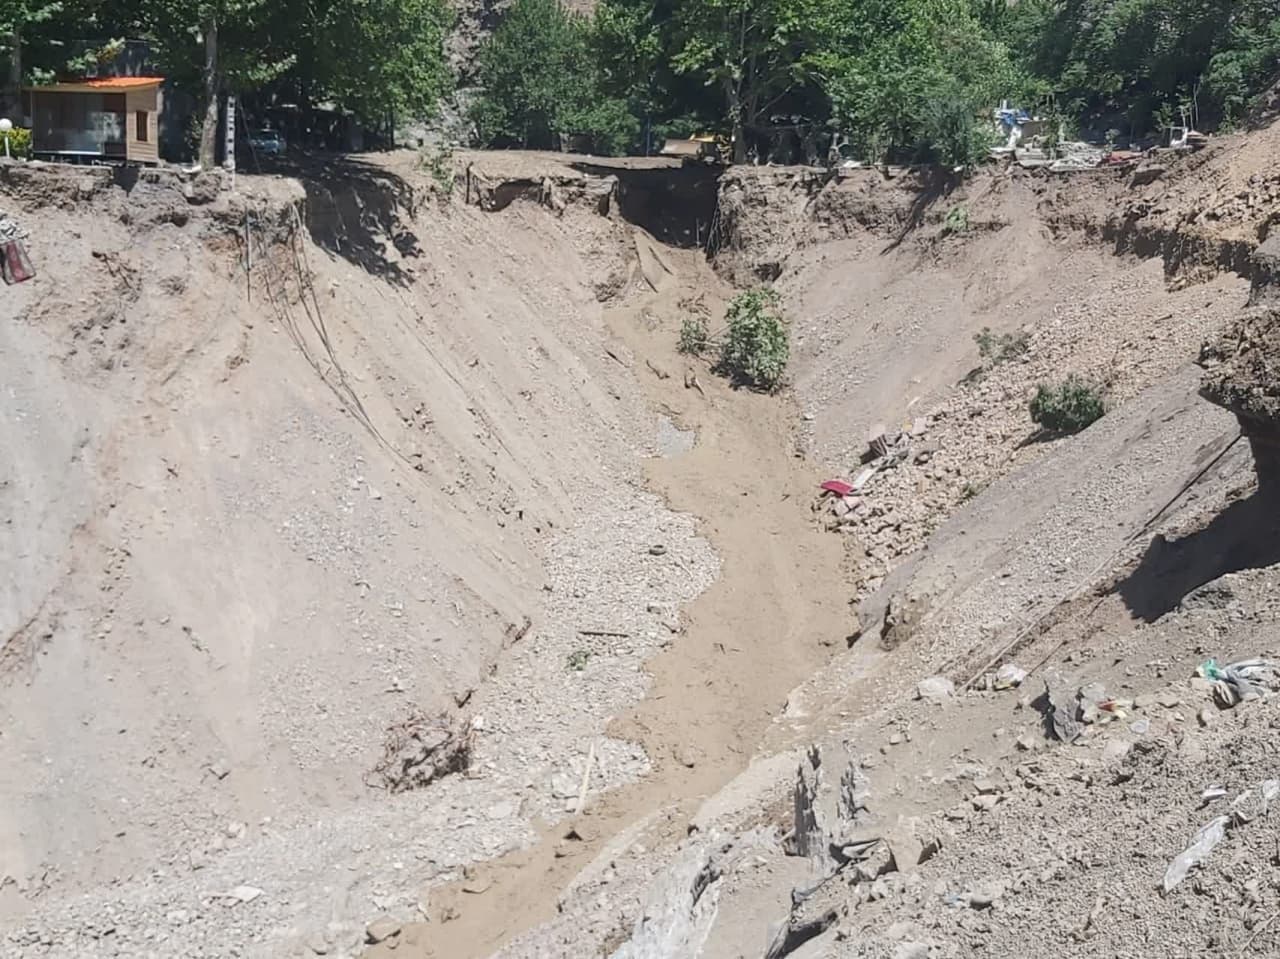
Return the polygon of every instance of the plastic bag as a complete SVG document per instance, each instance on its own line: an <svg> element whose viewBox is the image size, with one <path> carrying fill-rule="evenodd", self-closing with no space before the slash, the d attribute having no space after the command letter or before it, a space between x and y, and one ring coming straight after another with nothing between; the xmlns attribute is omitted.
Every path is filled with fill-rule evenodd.
<svg viewBox="0 0 1280 959"><path fill-rule="evenodd" d="M1203 861L1224 838L1229 820L1228 816L1219 816L1207 823L1196 833L1188 847L1171 862L1166 871L1163 881L1163 888L1166 893L1170 891L1185 879L1191 869Z"/></svg>

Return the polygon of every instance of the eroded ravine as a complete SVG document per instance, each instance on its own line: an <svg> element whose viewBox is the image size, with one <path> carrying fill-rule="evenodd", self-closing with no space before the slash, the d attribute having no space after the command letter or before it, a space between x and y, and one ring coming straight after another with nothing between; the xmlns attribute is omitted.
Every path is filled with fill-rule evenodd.
<svg viewBox="0 0 1280 959"><path fill-rule="evenodd" d="M794 450L795 409L788 398L734 390L700 363L678 355L675 348L680 321L695 296L717 317L732 292L697 252L660 249L638 232L646 257L659 261L656 282L605 312L608 326L645 391L652 416L666 415L679 429L697 434L690 451L646 461L646 481L674 510L691 513L722 559L721 577L684 612L682 633L647 666L653 682L649 696L611 724L608 734L641 742L653 766L651 774L636 784L591 799L573 825L578 841L564 842L570 822L544 827L538 844L472 869L465 881L430 895L450 921L405 929L394 955L486 957L555 915L562 891L611 839L647 819L647 842L670 842L684 835L698 800L714 793L747 765L790 691L824 663L853 629L847 598L852 592L839 538L823 534L809 507L817 474ZM391 955L390 946L371 948L369 956Z"/></svg>

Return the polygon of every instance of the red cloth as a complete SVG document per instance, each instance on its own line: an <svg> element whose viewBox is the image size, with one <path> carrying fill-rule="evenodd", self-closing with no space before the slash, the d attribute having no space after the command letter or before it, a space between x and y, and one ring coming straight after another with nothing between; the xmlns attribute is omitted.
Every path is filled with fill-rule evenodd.
<svg viewBox="0 0 1280 959"><path fill-rule="evenodd" d="M14 239L3 242L0 246L0 271L6 284L11 285L24 282L35 276L35 271L25 248L20 240Z"/></svg>

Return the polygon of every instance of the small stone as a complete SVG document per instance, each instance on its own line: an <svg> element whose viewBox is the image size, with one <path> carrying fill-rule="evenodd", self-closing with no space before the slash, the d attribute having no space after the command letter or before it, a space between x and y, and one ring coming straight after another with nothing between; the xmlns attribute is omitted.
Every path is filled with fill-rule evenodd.
<svg viewBox="0 0 1280 959"><path fill-rule="evenodd" d="M889 745L900 745L904 740L902 733L893 733L888 740Z"/></svg>
<svg viewBox="0 0 1280 959"><path fill-rule="evenodd" d="M924 842L919 855L918 864L924 864L936 856L942 849L942 843L941 838L935 837Z"/></svg>
<svg viewBox="0 0 1280 959"><path fill-rule="evenodd" d="M263 895L263 890L259 888L248 885L241 885L236 887L228 894L228 898L231 898L241 903L251 903Z"/></svg>
<svg viewBox="0 0 1280 959"><path fill-rule="evenodd" d="M1131 747L1131 743L1121 740L1114 739L1107 742L1103 749L1103 757L1104 761L1115 761L1124 758L1129 752Z"/></svg>
<svg viewBox="0 0 1280 959"><path fill-rule="evenodd" d="M666 554L667 548L663 545L657 544L650 547L649 550L650 555L657 556L662 556Z"/></svg>
<svg viewBox="0 0 1280 959"><path fill-rule="evenodd" d="M1003 893L1003 886L997 883L993 883L979 888L968 895L968 902L971 908L978 910L989 909Z"/></svg>
<svg viewBox="0 0 1280 959"><path fill-rule="evenodd" d="M1142 709L1148 709L1156 703L1156 696L1152 694L1143 694L1138 696L1133 700L1135 708Z"/></svg>
<svg viewBox="0 0 1280 959"><path fill-rule="evenodd" d="M951 698L955 693L955 685L948 677L936 676L921 681L917 687L917 698L937 702Z"/></svg>
<svg viewBox="0 0 1280 959"><path fill-rule="evenodd" d="M1006 663L999 668L995 677L994 687L998 690L1004 690L1020 686L1025 679L1027 674L1025 670L1012 663Z"/></svg>
<svg viewBox="0 0 1280 959"><path fill-rule="evenodd" d="M487 817L491 820L501 820L509 818L515 813L515 806L509 802L500 802L489 807L486 812Z"/></svg>
<svg viewBox="0 0 1280 959"><path fill-rule="evenodd" d="M985 794L976 796L970 801L974 809L980 811L988 811L996 806L1000 801L1000 797L996 795Z"/></svg>
<svg viewBox="0 0 1280 959"><path fill-rule="evenodd" d="M678 764L691 769L695 767L701 757L699 751L693 747L680 744L676 744L673 749L673 757Z"/></svg>
<svg viewBox="0 0 1280 959"><path fill-rule="evenodd" d="M949 821L963 821L969 818L970 814L970 808L964 805L952 807L946 811L945 816Z"/></svg>
<svg viewBox="0 0 1280 959"><path fill-rule="evenodd" d="M1159 695L1156 700L1159 705L1166 708L1174 708L1180 705L1181 701L1180 697L1176 694L1171 692Z"/></svg>
<svg viewBox="0 0 1280 959"><path fill-rule="evenodd" d="M572 775L565 773L559 773L551 777L550 785L552 796L557 799L566 799L576 797L578 789L577 783Z"/></svg>
<svg viewBox="0 0 1280 959"><path fill-rule="evenodd" d="M368 943L373 944L381 943L399 934L403 925L393 917L384 915L370 922L366 928L366 939Z"/></svg>
<svg viewBox="0 0 1280 959"><path fill-rule="evenodd" d="M327 955L330 949L330 945L323 937L318 934L312 934L306 938L306 946L313 954L322 956Z"/></svg>
<svg viewBox="0 0 1280 959"><path fill-rule="evenodd" d="M1018 750L1026 752L1034 751L1037 747L1037 742L1027 734L1023 734L1018 736L1015 742L1015 746Z"/></svg>
<svg viewBox="0 0 1280 959"><path fill-rule="evenodd" d="M225 779L229 775L230 769L228 765L223 761L216 761L208 767L210 774L219 780Z"/></svg>
<svg viewBox="0 0 1280 959"><path fill-rule="evenodd" d="M909 827L892 832L888 840L892 856L894 869L899 872L905 873L914 869L921 863L924 849L924 845L912 829Z"/></svg>
<svg viewBox="0 0 1280 959"><path fill-rule="evenodd" d="M1211 710L1207 707L1202 707L1197 714L1197 721L1201 727L1208 727L1212 721L1213 715Z"/></svg>
<svg viewBox="0 0 1280 959"><path fill-rule="evenodd" d="M358 926L352 923L334 920L326 926L325 941L329 943L331 948L342 951L353 951L359 946L361 939L361 932Z"/></svg>
<svg viewBox="0 0 1280 959"><path fill-rule="evenodd" d="M983 777L972 780L979 795L994 795L1004 791L1003 786L994 780Z"/></svg>

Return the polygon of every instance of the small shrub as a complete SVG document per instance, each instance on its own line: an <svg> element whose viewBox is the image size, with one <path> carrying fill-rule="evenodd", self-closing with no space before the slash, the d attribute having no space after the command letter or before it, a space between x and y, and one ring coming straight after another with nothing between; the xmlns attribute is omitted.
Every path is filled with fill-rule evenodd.
<svg viewBox="0 0 1280 959"><path fill-rule="evenodd" d="M582 649L576 649L567 657L566 668L572 671L582 672L586 667L591 657L590 651Z"/></svg>
<svg viewBox="0 0 1280 959"><path fill-rule="evenodd" d="M995 334L987 326L982 331L974 335L974 340L978 347L981 358L986 366L994 366L1023 356L1029 352L1029 336L1026 332Z"/></svg>
<svg viewBox="0 0 1280 959"><path fill-rule="evenodd" d="M1040 383L1029 407L1033 421L1046 430L1056 433L1071 434L1081 431L1102 417L1105 412L1105 406L1099 389L1091 383L1073 373L1055 387Z"/></svg>
<svg viewBox="0 0 1280 959"><path fill-rule="evenodd" d="M26 159L30 156L32 137L29 129L15 126L8 134L9 151L10 157ZM0 156L3 156L3 145L0 143Z"/></svg>
<svg viewBox="0 0 1280 959"><path fill-rule="evenodd" d="M451 196L456 180L457 175L454 160L454 152L452 146L447 143L442 143L433 150L429 151L424 149L421 161L422 168L430 174L439 193L445 197Z"/></svg>
<svg viewBox="0 0 1280 959"><path fill-rule="evenodd" d="M969 228L969 216L967 207L961 204L951 208L944 219L941 232L943 236L967 232Z"/></svg>
<svg viewBox="0 0 1280 959"><path fill-rule="evenodd" d="M706 351L710 343L710 333L707 321L704 317L699 316L685 317L682 322L679 339L678 349L681 354L699 355Z"/></svg>
<svg viewBox="0 0 1280 959"><path fill-rule="evenodd" d="M935 161L956 169L970 170L985 160L995 140L995 131L979 121L967 97L959 89L953 88L929 98L921 117L923 141Z"/></svg>
<svg viewBox="0 0 1280 959"><path fill-rule="evenodd" d="M739 294L730 304L726 316L728 327L721 342L720 370L739 382L770 392L776 390L781 383L789 358L789 335L786 323L780 312L778 295L772 290L762 288Z"/></svg>

